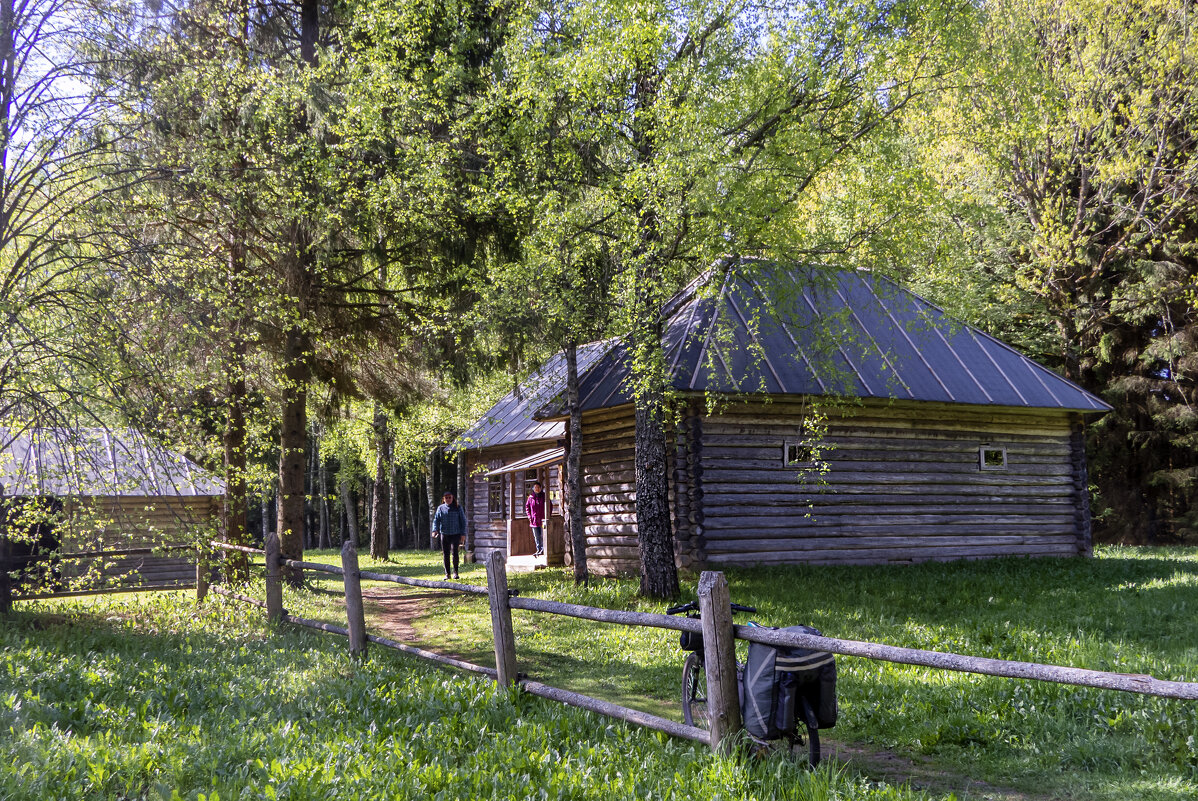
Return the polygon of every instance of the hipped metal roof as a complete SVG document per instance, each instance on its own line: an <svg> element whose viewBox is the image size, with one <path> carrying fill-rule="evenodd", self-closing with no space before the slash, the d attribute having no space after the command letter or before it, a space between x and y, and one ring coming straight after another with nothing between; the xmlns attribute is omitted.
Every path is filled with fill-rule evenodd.
<svg viewBox="0 0 1198 801"><path fill-rule="evenodd" d="M31 429L17 434L0 428L0 451L0 496L123 497L217 496L225 493L224 483L185 457L162 448L135 430L113 431L95 428L70 431L55 429Z"/></svg>
<svg viewBox="0 0 1198 801"><path fill-rule="evenodd" d="M678 392L785 395L827 395L1102 413L1110 410L1110 405L982 331L950 319L940 308L889 280L871 273L813 268L784 268L759 262L743 264L721 276L703 275L662 307L666 325L662 341L672 386ZM629 358L625 342L593 343L586 371L579 349L580 399L584 412L631 403ZM545 373L562 372L557 377L542 377L537 396L547 399L540 407L529 401L517 407L502 400L485 417L495 429L514 434L537 427L540 432L562 424L543 421L564 415L564 361L559 356L546 365ZM522 441L509 435L504 442Z"/></svg>
<svg viewBox="0 0 1198 801"><path fill-rule="evenodd" d="M725 277L716 292L705 292L699 280L671 300L664 309L667 319L663 344L674 390L685 392L760 393L775 395L823 395L1049 409L1096 413L1111 409L1105 402L976 328L953 321L938 307L889 280L866 272L774 268L755 265L753 272L735 272ZM620 342L580 380L580 398L583 411L630 403L628 353ZM563 413L560 399L538 415L546 417Z"/></svg>
<svg viewBox="0 0 1198 801"><path fill-rule="evenodd" d="M545 422L536 420L533 413L564 391L566 380L566 361L564 353L558 353L516 388L497 403L481 418L449 446L449 450L463 450L536 440L555 440L565 436L562 422ZM611 341L588 343L578 348L577 363L580 379L611 345Z"/></svg>

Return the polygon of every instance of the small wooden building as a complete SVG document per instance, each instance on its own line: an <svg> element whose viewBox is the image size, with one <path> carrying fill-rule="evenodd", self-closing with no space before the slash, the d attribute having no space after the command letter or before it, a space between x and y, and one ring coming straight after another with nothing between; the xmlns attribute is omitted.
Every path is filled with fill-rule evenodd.
<svg viewBox="0 0 1198 801"><path fill-rule="evenodd" d="M82 592L118 588L156 589L195 584L194 545L198 537L217 533L224 500L224 483L181 455L164 450L136 431L36 429L15 433L0 428L0 526L0 567L20 578L37 576L37 592ZM31 508L51 512L22 519L21 511ZM28 529L31 518L37 529L33 538Z"/></svg>
<svg viewBox="0 0 1198 801"><path fill-rule="evenodd" d="M679 412L668 473L678 566L690 569L732 564L917 562L1007 555L1075 555L1091 553L1083 427L1087 418L1110 409L1104 402L975 328L951 321L936 307L887 280L865 272L841 272L828 279L813 271L777 269L758 279L732 273L716 288L699 280L666 304L664 348ZM637 558L632 409L627 354L620 340L589 345L579 367L583 416L582 462L589 566L600 575L636 572ZM496 481L518 466L547 470L556 489L565 447L560 356L525 387L502 401L463 438L470 475L468 495L477 552L523 553L519 539L500 535L518 529L516 510L526 476Z"/></svg>

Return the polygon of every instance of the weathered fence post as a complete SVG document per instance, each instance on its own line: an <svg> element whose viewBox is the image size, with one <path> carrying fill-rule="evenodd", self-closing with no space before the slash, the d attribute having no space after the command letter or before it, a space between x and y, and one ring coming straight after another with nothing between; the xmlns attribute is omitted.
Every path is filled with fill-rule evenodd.
<svg viewBox="0 0 1198 801"><path fill-rule="evenodd" d="M509 599L505 559L500 551L492 550L487 558L486 565L492 621L498 685L506 686L516 683L517 673L514 634Z"/></svg>
<svg viewBox="0 0 1198 801"><path fill-rule="evenodd" d="M698 588L706 672L711 747L716 750L727 750L730 736L741 730L742 722L737 683L735 648L729 590L725 575L721 572L704 571L701 575Z"/></svg>
<svg viewBox="0 0 1198 801"><path fill-rule="evenodd" d="M283 616L280 553L280 544L277 532L270 531L265 538L264 543L266 570L266 599L268 619L273 622L280 622Z"/></svg>
<svg viewBox="0 0 1198 801"><path fill-rule="evenodd" d="M342 546L341 553L346 609L349 633L350 650L353 655L364 656L367 649L367 638L364 614L364 606L356 545L352 538L347 538Z"/></svg>

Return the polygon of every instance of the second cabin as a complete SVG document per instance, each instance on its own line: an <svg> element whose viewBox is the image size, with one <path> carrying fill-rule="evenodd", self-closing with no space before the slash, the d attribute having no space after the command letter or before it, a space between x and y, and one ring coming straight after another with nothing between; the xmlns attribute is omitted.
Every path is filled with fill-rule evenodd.
<svg viewBox="0 0 1198 801"><path fill-rule="evenodd" d="M744 264L722 277L703 276L665 305L663 346L678 413L668 465L672 525L679 568L695 570L721 565L914 562L1016 555L1088 555L1091 551L1088 485L1082 432L1088 419L1110 409L1099 399L979 330L952 321L936 307L885 279L863 272L822 272ZM546 556L537 561L557 565L568 559L561 513L565 457L564 358L559 354L458 438L467 466L468 539L478 560L496 549L515 562L532 560L532 537L522 511L533 482L542 480L550 501ZM623 342L613 339L579 348L580 401L583 411L582 474L588 566L597 576L636 573L638 568L634 465L634 411L628 386L629 363Z"/></svg>

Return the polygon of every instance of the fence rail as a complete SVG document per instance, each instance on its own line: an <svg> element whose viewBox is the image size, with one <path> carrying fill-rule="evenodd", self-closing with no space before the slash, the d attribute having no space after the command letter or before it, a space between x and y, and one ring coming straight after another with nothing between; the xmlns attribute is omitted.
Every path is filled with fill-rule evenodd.
<svg viewBox="0 0 1198 801"><path fill-rule="evenodd" d="M267 601L261 601L215 586L217 594L266 608L270 618L348 637L352 652L361 654L369 641L442 665L487 676L504 685L517 684L529 693L722 749L742 726L736 680L735 643L737 639L781 647L800 647L842 655L960 672L1089 687L1184 700L1198 700L1198 683L1162 680L1149 676L968 656L732 624L727 583L722 572L703 572L699 584L700 619L598 608L542 599L520 597L508 589L505 560L495 551L487 559L487 587L359 570L356 549L348 541L342 549L342 567L276 557L267 559ZM638 626L703 634L710 729L698 728L532 680L517 671L516 650L510 610L515 609L625 626ZM496 668L489 668L366 633L360 582L366 579L489 597ZM348 628L288 615L281 607L280 566L341 575L345 588ZM213 547L264 554L277 554L278 542L273 536L262 551L213 541Z"/></svg>

